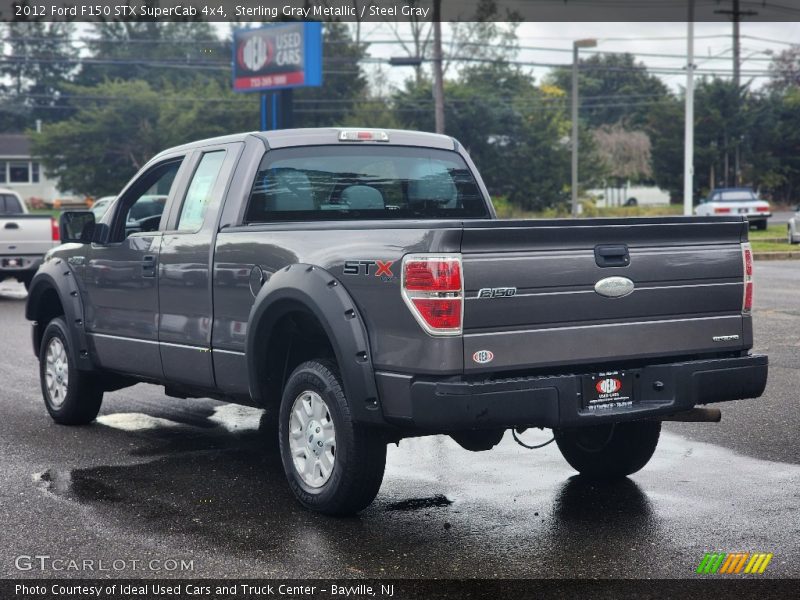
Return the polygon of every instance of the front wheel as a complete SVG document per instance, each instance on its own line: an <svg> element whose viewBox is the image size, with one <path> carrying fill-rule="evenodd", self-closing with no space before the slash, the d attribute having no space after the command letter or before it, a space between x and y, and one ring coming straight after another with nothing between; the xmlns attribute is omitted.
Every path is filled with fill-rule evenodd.
<svg viewBox="0 0 800 600"><path fill-rule="evenodd" d="M333 362L325 360L313 360L300 364L290 376L284 389L279 414L279 436L281 457L290 488L301 504L308 508L325 514L341 516L354 514L368 506L378 493L384 473L386 457L386 442L377 430L362 426L354 422L337 367Z"/></svg>
<svg viewBox="0 0 800 600"><path fill-rule="evenodd" d="M582 475L592 479L615 479L624 477L638 471L645 466L653 455L659 439L661 425L660 421L639 421L641 422L620 423L554 431L555 439L560 451L568 463Z"/></svg>
<svg viewBox="0 0 800 600"><path fill-rule="evenodd" d="M79 425L88 424L96 418L102 402L103 390L90 373L79 371L74 363L73 354L70 347L70 338L65 321L61 317L51 320L43 334L39 355L41 388L47 410L53 420L60 424L69 425Z"/></svg>

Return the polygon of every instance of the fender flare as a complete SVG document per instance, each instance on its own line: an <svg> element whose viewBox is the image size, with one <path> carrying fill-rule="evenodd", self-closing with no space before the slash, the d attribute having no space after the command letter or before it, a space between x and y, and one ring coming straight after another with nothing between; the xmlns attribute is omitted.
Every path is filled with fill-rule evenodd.
<svg viewBox="0 0 800 600"><path fill-rule="evenodd" d="M70 349L74 363L80 371L90 371L95 369L85 329L84 310L80 292L73 270L68 261L61 258L50 258L40 266L32 281L26 302L25 317L34 322L32 338L34 353L38 358L39 351L36 342L41 339L43 332L43 324L37 322L37 318L43 298L48 290L55 290L64 312L64 317L71 340Z"/></svg>
<svg viewBox="0 0 800 600"><path fill-rule="evenodd" d="M324 329L334 351L354 420L364 422L379 423L383 422L374 374L367 331L356 304L340 282L326 270L313 265L297 263L288 266L273 274L261 288L257 295L249 316L246 340L246 355L250 395L259 406L265 405L259 370L263 368L266 354L266 344L279 320L285 315L298 309L306 310L315 316Z"/></svg>

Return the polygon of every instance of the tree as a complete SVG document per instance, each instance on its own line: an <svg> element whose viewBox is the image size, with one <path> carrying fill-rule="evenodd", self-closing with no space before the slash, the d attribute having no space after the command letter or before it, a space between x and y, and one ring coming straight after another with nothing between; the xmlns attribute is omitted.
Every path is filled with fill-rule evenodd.
<svg viewBox="0 0 800 600"><path fill-rule="evenodd" d="M232 94L215 81L198 81L191 87L172 85L157 90L145 81L108 81L92 87L75 86L69 89L75 113L71 118L51 125L32 137L34 154L41 159L48 174L59 178L61 188L79 194L95 196L116 194L133 175L154 155L165 148L195 140L253 128L252 121L257 113L253 98ZM220 102L207 102L206 98L220 98Z"/></svg>
<svg viewBox="0 0 800 600"><path fill-rule="evenodd" d="M645 64L635 62L635 57L630 53L615 54L595 54L579 61L579 112L581 120L593 128L603 125L610 125L623 120L628 126L638 128L647 123L649 111L656 105L669 97L669 91L665 84L657 77L648 73ZM547 81L567 92L571 90L572 69L568 68L556 68L548 76Z"/></svg>
<svg viewBox="0 0 800 600"><path fill-rule="evenodd" d="M753 98L749 108L752 115L752 124L748 138L750 149L746 174L749 180L765 194L771 196L774 200L796 204L800 188L800 86L780 92L772 90Z"/></svg>
<svg viewBox="0 0 800 600"><path fill-rule="evenodd" d="M772 60L769 68L771 77L769 86L772 90L779 91L800 87L800 44L790 47L779 54Z"/></svg>
<svg viewBox="0 0 800 600"><path fill-rule="evenodd" d="M651 156L651 144L649 136L643 131L625 129L619 122L615 124L602 126L592 132L595 142L599 158L608 175L606 182L609 187L622 188L631 180L636 182L652 177Z"/></svg>
<svg viewBox="0 0 800 600"><path fill-rule="evenodd" d="M86 44L91 55L83 61L81 70L75 81L81 85L92 86L108 80L130 80L145 81L155 89L168 84L189 85L199 80L215 79L221 82L230 82L230 44L219 39L212 25L206 22L187 21L179 22L147 22L111 21L92 24L91 40Z"/></svg>
<svg viewBox="0 0 800 600"><path fill-rule="evenodd" d="M449 40L444 49L445 58L443 67L445 74L452 73L456 65L465 60L487 62L511 60L516 54L518 45L516 31L521 18L517 12L507 10L501 13L497 0L478 0L475 12L467 21L457 21L450 24ZM407 24L411 39L407 39L405 28L406 23L392 22L387 23L391 28L397 41L409 57L419 57L424 61L432 59L433 47L432 40L433 32L432 25L427 19L411 15ZM422 85L425 78L425 67L421 64L415 67L415 85ZM413 7L422 4L421 0L408 0L407 5Z"/></svg>
<svg viewBox="0 0 800 600"><path fill-rule="evenodd" d="M684 166L684 108L683 99L669 96L655 104L648 113L643 129L647 132L651 142L651 162L654 181L660 188L669 191L672 202L680 202L683 196ZM700 189L698 177L693 177L695 194Z"/></svg>
<svg viewBox="0 0 800 600"><path fill-rule="evenodd" d="M749 129L752 114L747 110L748 102L747 86L738 86L732 81L716 78L710 79L704 78L697 83L695 90L695 155L694 172L699 181L704 182L703 189L708 190L722 186L737 185L735 169L736 153L739 152L741 162L742 158L747 152L748 139L746 135Z"/></svg>
<svg viewBox="0 0 800 600"><path fill-rule="evenodd" d="M6 39L2 44L5 59L0 67L0 73L6 81L2 86L2 97L0 109L4 115L0 122L7 122L3 129L19 131L22 124L32 126L35 120L55 121L68 115L67 103L62 98L64 87L71 79L76 70L77 49L72 44L70 38L74 31L74 24L61 22L46 23L39 21L17 21L6 24L0 31ZM12 118L16 122L12 125L8 122Z"/></svg>
<svg viewBox="0 0 800 600"><path fill-rule="evenodd" d="M300 127L312 127L329 126L342 123L352 111L358 102L367 95L368 82L359 62L366 54L366 47L354 42L350 28L344 23L330 22L323 25L323 86L314 88L302 88L294 91L295 110L294 125Z"/></svg>
<svg viewBox="0 0 800 600"><path fill-rule="evenodd" d="M550 87L536 87L531 77L517 68L504 63L466 67L458 81L447 81L445 106L447 133L457 138L471 154L492 195L507 195L510 202L526 210L538 210L566 203L569 193L570 157L568 139L570 127L562 90ZM431 85L428 80L419 85L409 79L405 89L395 95L395 108L399 120L407 127L433 131ZM591 138L582 130L582 181L591 182L598 170L593 157Z"/></svg>

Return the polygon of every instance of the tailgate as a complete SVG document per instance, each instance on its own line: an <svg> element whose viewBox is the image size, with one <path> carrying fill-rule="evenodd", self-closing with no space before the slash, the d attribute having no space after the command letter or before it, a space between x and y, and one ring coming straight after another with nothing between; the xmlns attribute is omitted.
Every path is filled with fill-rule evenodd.
<svg viewBox="0 0 800 600"><path fill-rule="evenodd" d="M643 358L693 355L743 349L751 340L742 322L743 266L741 243L747 239L747 225L741 217L621 219L465 222L462 243L463 268L465 289L464 320L464 372L508 370L572 364L609 364Z"/></svg>
<svg viewBox="0 0 800 600"><path fill-rule="evenodd" d="M43 255L56 244L52 240L52 232L51 217L46 215L16 215L12 216L0 217L0 256L18 256Z"/></svg>

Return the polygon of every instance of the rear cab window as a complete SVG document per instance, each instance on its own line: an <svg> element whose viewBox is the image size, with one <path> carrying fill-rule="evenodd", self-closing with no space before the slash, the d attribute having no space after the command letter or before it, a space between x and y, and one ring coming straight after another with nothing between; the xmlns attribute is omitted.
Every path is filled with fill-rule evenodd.
<svg viewBox="0 0 800 600"><path fill-rule="evenodd" d="M0 194L0 214L7 215L20 215L25 213L20 202L16 196L9 194Z"/></svg>
<svg viewBox="0 0 800 600"><path fill-rule="evenodd" d="M487 202L463 158L454 151L414 147L365 145L357 146L308 146L267 151L262 160L251 190L244 224L266 223L278 221L303 221L455 218L460 219L486 218L490 216Z"/></svg>
<svg viewBox="0 0 800 600"><path fill-rule="evenodd" d="M204 153L196 169L189 186L182 207L177 227L178 231L189 232L196 232L202 227L211 198L212 191L220 173L226 154L223 150Z"/></svg>

